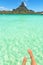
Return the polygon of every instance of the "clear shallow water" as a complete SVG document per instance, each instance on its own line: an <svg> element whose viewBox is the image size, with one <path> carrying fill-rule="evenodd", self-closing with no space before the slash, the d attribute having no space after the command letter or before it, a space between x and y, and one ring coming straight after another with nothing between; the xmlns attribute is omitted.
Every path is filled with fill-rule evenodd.
<svg viewBox="0 0 43 65"><path fill-rule="evenodd" d="M27 50L28 48L32 50L36 61L37 63L37 65L43 65L43 15L0 15L0 65L22 65L22 60L24 56L28 56L26 57L28 58L27 65L30 65L30 61L31 62L29 54L28 55Z"/></svg>

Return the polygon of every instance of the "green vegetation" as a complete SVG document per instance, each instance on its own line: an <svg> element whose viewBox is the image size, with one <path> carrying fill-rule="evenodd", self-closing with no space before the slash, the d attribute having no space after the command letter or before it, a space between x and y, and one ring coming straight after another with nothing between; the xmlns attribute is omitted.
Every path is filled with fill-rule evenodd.
<svg viewBox="0 0 43 65"><path fill-rule="evenodd" d="M4 11L6 10L0 11L0 14L43 14L43 12L36 12L32 10L30 10L25 6L23 2L22 2L20 6L18 8L14 9L11 11Z"/></svg>

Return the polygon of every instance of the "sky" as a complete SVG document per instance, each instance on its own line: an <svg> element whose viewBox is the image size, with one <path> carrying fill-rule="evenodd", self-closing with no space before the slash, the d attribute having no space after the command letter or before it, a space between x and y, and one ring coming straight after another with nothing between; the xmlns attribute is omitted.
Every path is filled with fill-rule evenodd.
<svg viewBox="0 0 43 65"><path fill-rule="evenodd" d="M28 9L36 11L43 11L43 0L0 0L0 10L9 10L16 9L18 6L19 8L19 6L21 3L23 1Z"/></svg>

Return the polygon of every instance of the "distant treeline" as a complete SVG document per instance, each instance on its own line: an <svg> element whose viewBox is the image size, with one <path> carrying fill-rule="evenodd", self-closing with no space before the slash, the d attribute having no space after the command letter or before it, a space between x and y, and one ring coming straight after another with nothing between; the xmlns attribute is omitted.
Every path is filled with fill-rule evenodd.
<svg viewBox="0 0 43 65"><path fill-rule="evenodd" d="M16 11L12 10L14 11L8 11L2 10L4 11L0 11L0 14L39 14L43 13L43 12L35 12L31 10L27 11L20 11L14 10Z"/></svg>
<svg viewBox="0 0 43 65"><path fill-rule="evenodd" d="M20 6L18 8L14 9L11 11L4 11L6 10L0 11L0 14L43 14L43 10L42 12L36 12L32 10L30 10L25 6L23 2L22 2Z"/></svg>

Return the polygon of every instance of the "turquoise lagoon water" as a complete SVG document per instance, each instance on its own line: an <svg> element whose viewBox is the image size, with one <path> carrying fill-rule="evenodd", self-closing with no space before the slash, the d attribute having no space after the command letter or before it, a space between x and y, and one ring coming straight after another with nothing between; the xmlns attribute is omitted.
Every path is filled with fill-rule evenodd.
<svg viewBox="0 0 43 65"><path fill-rule="evenodd" d="M26 56L28 58L27 65L31 65L31 60L29 54L27 53L27 49L31 49L33 52L35 59L37 63L37 65L43 65L43 15L0 15L0 65L22 65L22 61L24 56Z"/></svg>

